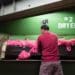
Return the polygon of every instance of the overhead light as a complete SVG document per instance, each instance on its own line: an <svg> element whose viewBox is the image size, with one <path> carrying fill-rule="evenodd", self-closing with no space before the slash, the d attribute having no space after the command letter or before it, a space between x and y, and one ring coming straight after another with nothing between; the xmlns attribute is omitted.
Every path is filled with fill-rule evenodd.
<svg viewBox="0 0 75 75"><path fill-rule="evenodd" d="M41 0L40 2L42 2L42 4L52 4L52 3L58 2L63 0ZM42 2L43 1L43 2Z"/></svg>
<svg viewBox="0 0 75 75"><path fill-rule="evenodd" d="M53 3L58 2L63 0L49 0L49 3Z"/></svg>
<svg viewBox="0 0 75 75"><path fill-rule="evenodd" d="M32 0L32 1L29 1L29 4L31 4L31 7L30 8L38 7L38 6L47 5L47 4L52 4L52 3L55 3L63 0ZM32 4L31 3L32 3Z"/></svg>

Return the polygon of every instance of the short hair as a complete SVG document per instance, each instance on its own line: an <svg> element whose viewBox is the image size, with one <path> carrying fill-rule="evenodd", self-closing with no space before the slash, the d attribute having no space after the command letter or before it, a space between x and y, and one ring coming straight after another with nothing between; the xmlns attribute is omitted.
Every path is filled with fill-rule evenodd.
<svg viewBox="0 0 75 75"><path fill-rule="evenodd" d="M49 30L49 26L47 25L43 25L42 24L41 29L48 30Z"/></svg>

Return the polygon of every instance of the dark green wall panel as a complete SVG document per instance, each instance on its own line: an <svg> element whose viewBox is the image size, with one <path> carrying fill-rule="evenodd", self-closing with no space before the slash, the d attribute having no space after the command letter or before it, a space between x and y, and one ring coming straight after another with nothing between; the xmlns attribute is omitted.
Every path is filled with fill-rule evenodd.
<svg viewBox="0 0 75 75"><path fill-rule="evenodd" d="M0 22L0 33L5 33L5 29L4 24Z"/></svg>

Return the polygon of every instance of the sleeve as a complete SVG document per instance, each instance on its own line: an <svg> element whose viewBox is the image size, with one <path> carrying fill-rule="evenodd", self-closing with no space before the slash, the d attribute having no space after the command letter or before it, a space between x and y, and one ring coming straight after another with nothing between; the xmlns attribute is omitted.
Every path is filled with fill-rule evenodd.
<svg viewBox="0 0 75 75"><path fill-rule="evenodd" d="M37 50L38 48L38 53L41 54L42 49L41 45L40 36L37 41L37 48L38 46Z"/></svg>
<svg viewBox="0 0 75 75"><path fill-rule="evenodd" d="M58 46L58 35L56 35L56 42Z"/></svg>
<svg viewBox="0 0 75 75"><path fill-rule="evenodd" d="M58 47L58 37L55 33L55 43Z"/></svg>

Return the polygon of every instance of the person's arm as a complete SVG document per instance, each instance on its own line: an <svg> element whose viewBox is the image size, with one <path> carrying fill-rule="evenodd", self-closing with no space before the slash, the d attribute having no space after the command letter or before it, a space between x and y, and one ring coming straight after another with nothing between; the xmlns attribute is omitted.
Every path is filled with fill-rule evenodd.
<svg viewBox="0 0 75 75"><path fill-rule="evenodd" d="M5 41L2 47L1 56L0 57L1 59L5 58L5 54L7 45L7 41L6 43Z"/></svg>
<svg viewBox="0 0 75 75"><path fill-rule="evenodd" d="M41 54L42 49L41 45L40 36L37 41L38 53Z"/></svg>

